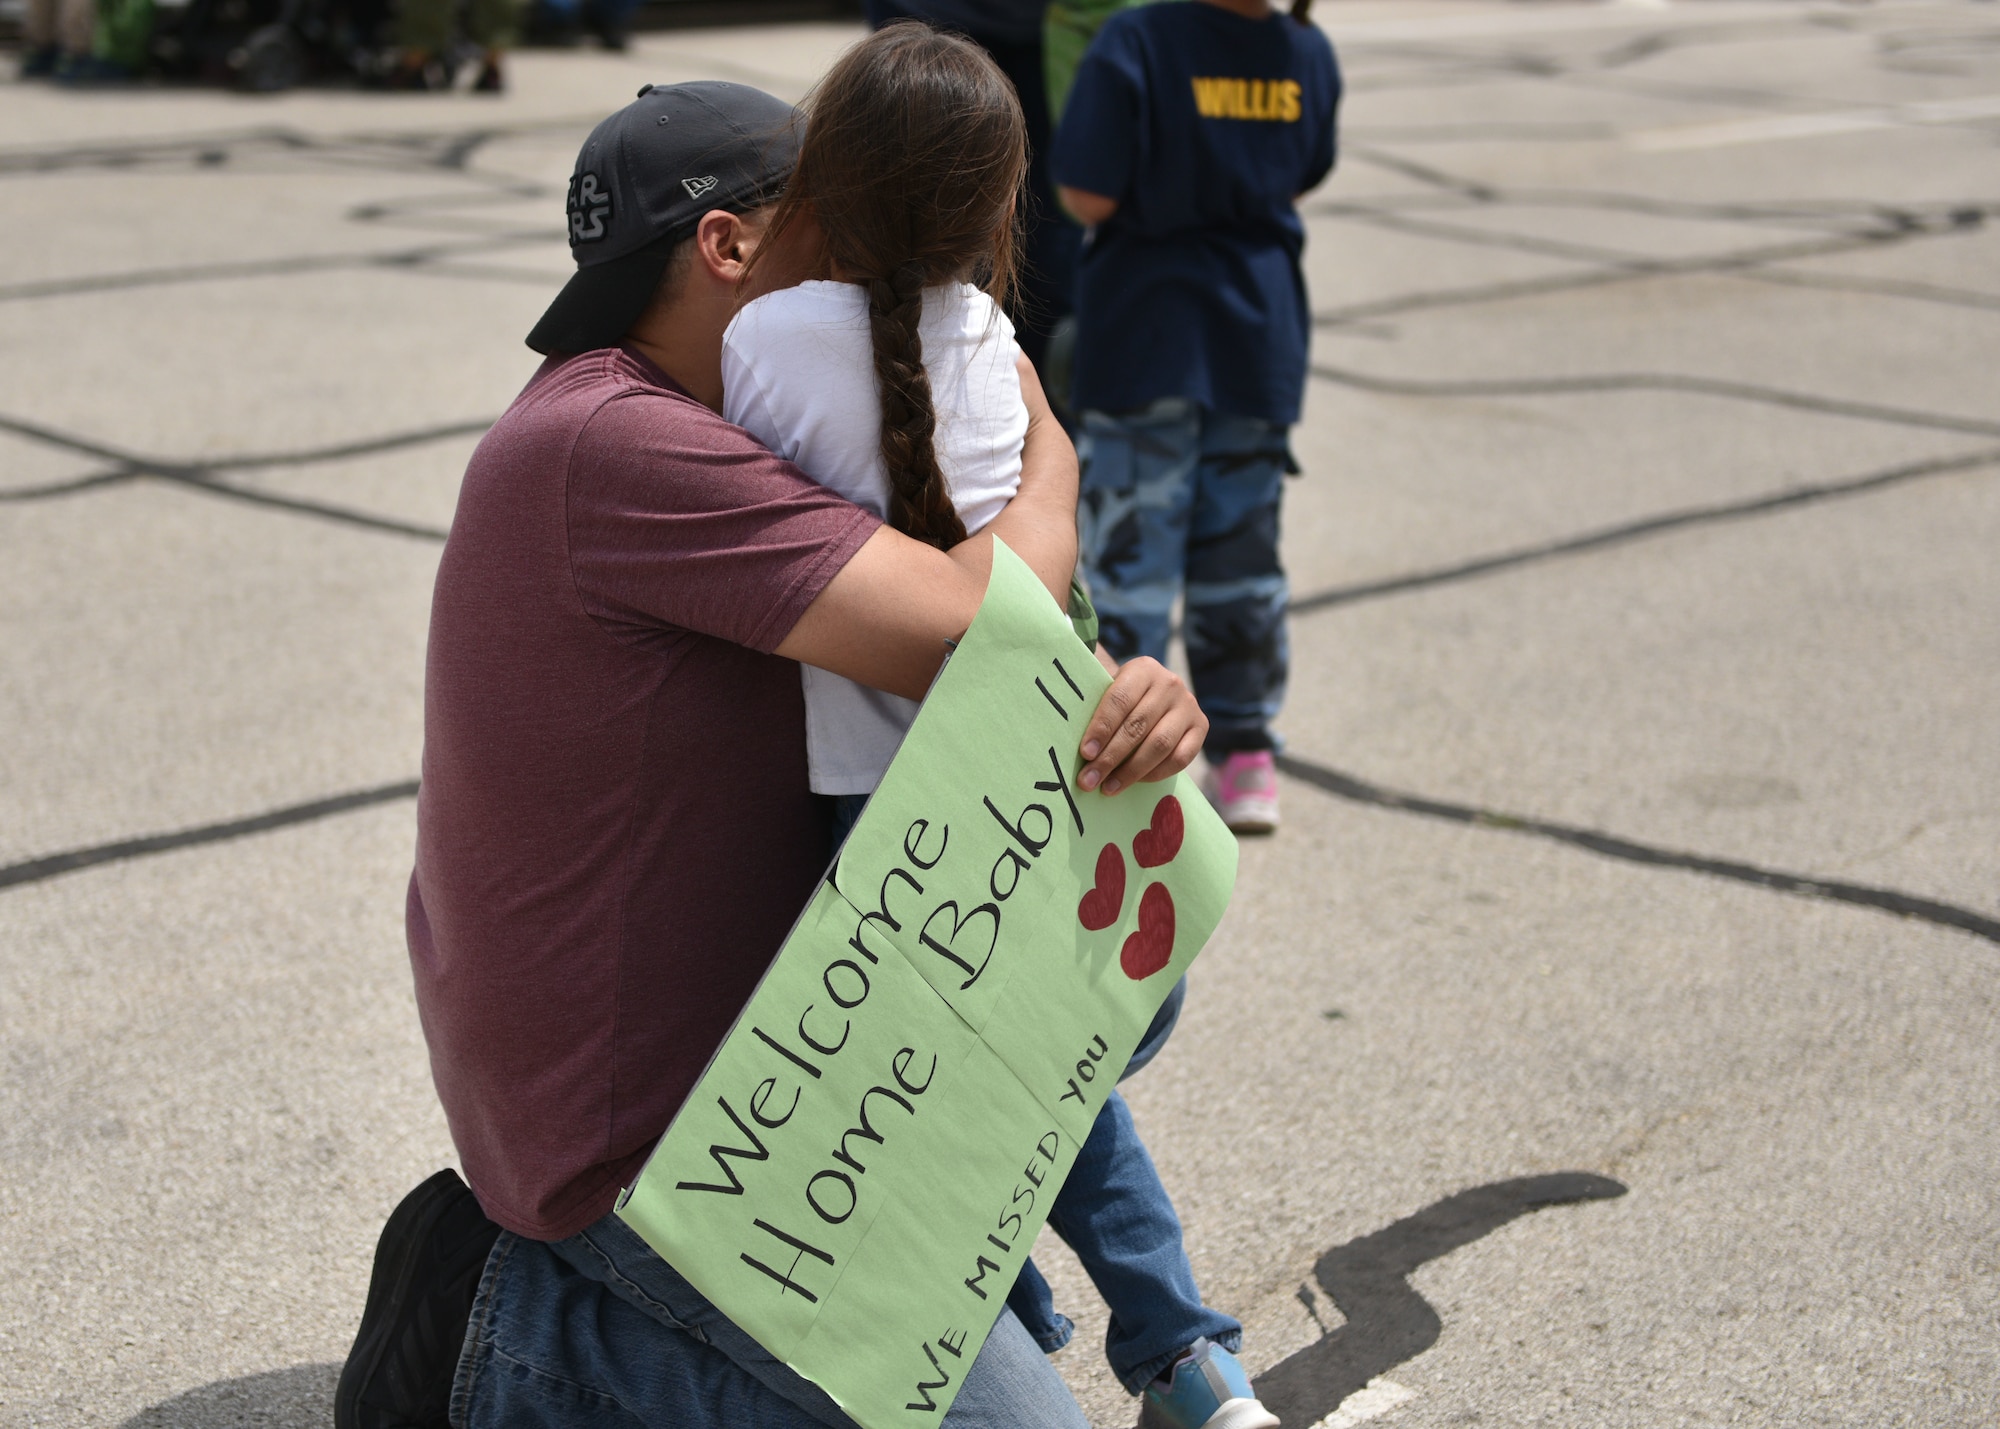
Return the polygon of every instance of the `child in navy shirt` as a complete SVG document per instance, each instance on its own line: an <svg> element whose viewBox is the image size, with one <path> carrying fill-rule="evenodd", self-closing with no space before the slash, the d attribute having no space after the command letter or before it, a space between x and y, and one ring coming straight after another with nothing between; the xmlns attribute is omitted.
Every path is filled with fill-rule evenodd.
<svg viewBox="0 0 2000 1429"><path fill-rule="evenodd" d="M1165 657L1173 598L1185 594L1184 636L1194 689L1212 727L1206 747L1214 795L1227 823L1240 832L1271 832L1278 820L1272 724L1287 679L1286 584L1278 554L1280 495L1305 377L1309 319L1300 259L1305 234L1294 201L1331 172L1341 81L1332 46L1295 3L1288 17L1263 0L1195 0L1142 6L1112 15L1082 58L1052 150L1052 170L1065 206L1090 228L1078 278L1078 344L1071 406L1082 414L1081 556L1106 646L1116 658Z"/></svg>

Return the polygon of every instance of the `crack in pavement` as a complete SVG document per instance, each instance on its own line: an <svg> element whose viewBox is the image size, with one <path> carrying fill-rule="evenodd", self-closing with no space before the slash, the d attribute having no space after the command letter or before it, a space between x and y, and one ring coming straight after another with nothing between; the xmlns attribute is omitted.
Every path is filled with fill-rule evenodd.
<svg viewBox="0 0 2000 1429"><path fill-rule="evenodd" d="M1294 755L1278 755L1278 768L1289 777L1350 802L1477 827L1526 834L1638 865L1690 871L1780 893L1872 909L1961 931L2000 945L2000 920L1967 908L1890 889L1816 877L1664 848L1593 830L1394 791ZM39 857L0 868L0 889L34 883L79 870L188 847L231 840L417 795L419 781L411 780L300 804L247 817L169 833L130 838Z"/></svg>
<svg viewBox="0 0 2000 1429"><path fill-rule="evenodd" d="M148 473L156 478L224 499L318 518L362 529L438 542L448 539L448 529L374 514L332 504L239 486L188 473Z"/></svg>
<svg viewBox="0 0 2000 1429"><path fill-rule="evenodd" d="M1392 124L1357 123L1344 129L1350 155L1353 143L1446 144L1500 142L1599 142L1617 138L1620 131L1606 121L1497 121L1490 125L1455 122Z"/></svg>
<svg viewBox="0 0 2000 1429"><path fill-rule="evenodd" d="M1960 931L2000 945L2000 919L1975 910L1890 889L1821 878L1665 848L1593 830L1394 791L1292 754L1277 755L1277 767L1290 777L1339 798L1377 808L1405 812L1477 828L1494 829L1538 837L1625 862L1698 873L1785 894L1863 907Z"/></svg>
<svg viewBox="0 0 2000 1429"><path fill-rule="evenodd" d="M1942 285L1895 279L1881 279L1850 275L1787 271L1780 269L1762 269L1737 275L1745 280L1777 285L1923 301L1964 309L2000 310L2000 295Z"/></svg>
<svg viewBox="0 0 2000 1429"><path fill-rule="evenodd" d="M1404 170L1426 170L1425 179L1449 186L1449 192L1400 202L1341 202L1319 206L1312 213L1465 246L1518 251L1559 261L1592 265L1589 271L1429 289L1317 311L1311 318L1315 327L1332 328L1397 315L1558 294L1647 279L1712 275L1757 278L1772 265L1863 251L1881 251L1920 238L1954 236L1979 229L2000 210L1992 201L1954 201L1922 209L1861 205L1806 210L1750 206L1649 204L1632 196L1575 192L1507 193L1412 164ZM1699 221L1819 230L1824 236L1680 258L1667 258L1563 240L1469 227L1428 215L1475 212L1501 213L1520 208L1621 212ZM1885 286L1884 295L1909 296Z"/></svg>
<svg viewBox="0 0 2000 1429"><path fill-rule="evenodd" d="M1355 221L1440 241L1525 252L1562 261L1601 264L1590 271L1426 290L1314 312L1311 323L1319 329L1371 322L1384 317L1560 294L1658 278L1705 276L1752 276L1765 265L1878 249L1902 240L1897 235L1862 235L1804 240L1708 256L1671 259L1619 255L1614 252L1525 235L1487 233L1395 214L1354 214Z"/></svg>
<svg viewBox="0 0 2000 1429"><path fill-rule="evenodd" d="M478 208L517 203L555 192L541 185L497 181L469 192L355 204L344 216L352 223L411 232L444 235L445 240L398 249L325 254L296 254L257 259L225 260L0 284L0 303L194 282L228 281L321 272L382 268L428 276L467 277L529 283L546 288L559 284L562 274L523 268L469 267L457 260L527 247L554 251L564 245L565 233L559 226L524 226L517 217L478 214Z"/></svg>
<svg viewBox="0 0 2000 1429"><path fill-rule="evenodd" d="M1858 495L1929 477L1973 471L2000 464L2000 448L1909 463L1841 481L1806 484L1746 500L1666 512L1610 527L1444 566L1326 589L1291 600L1288 613L1299 615L1401 593L1450 584L1564 556L1631 543L1690 528L1722 523L1849 496Z"/></svg>
<svg viewBox="0 0 2000 1429"><path fill-rule="evenodd" d="M1743 519L1870 492L1929 477L1962 473L2000 464L2000 451L1988 450L1912 462L1834 482L1803 484L1744 500L1658 513L1614 526L1432 568L1329 588L1292 599L1288 613L1302 615L1392 595L1447 585L1553 559L1649 539L1680 530ZM208 494L391 533L442 541L449 530L215 481L211 473L228 470L302 465L406 447L433 440L485 431L491 422L476 421L300 452L245 455L214 460L200 467L130 458L111 470L37 487L0 492L0 504L55 498L150 476ZM28 431L89 454L110 455L109 450L0 417L0 429Z"/></svg>
<svg viewBox="0 0 2000 1429"><path fill-rule="evenodd" d="M123 466L109 470L48 484L0 490L0 504L39 501L92 490L102 487L138 479L142 473Z"/></svg>
<svg viewBox="0 0 2000 1429"><path fill-rule="evenodd" d="M1347 158L1373 164L1437 190L1360 199L1319 198L1303 207L1308 216L1339 215L1351 211L1454 210L1510 204L1536 208L1615 212L1648 216L1857 235L1875 232L1915 234L1947 227L1976 227L1982 217L2000 213L2000 200L1967 198L1895 203L1862 198L1748 201L1680 199L1614 190L1498 185L1449 172L1437 166L1373 147L1351 144L1344 151Z"/></svg>
<svg viewBox="0 0 2000 1429"><path fill-rule="evenodd" d="M0 504L22 504L92 491L144 479L159 480L186 489L228 500L319 518L357 528L439 542L448 538L448 529L387 517L339 505L238 486L192 472L123 467L59 483L0 492Z"/></svg>
<svg viewBox="0 0 2000 1429"><path fill-rule="evenodd" d="M410 780L306 802L256 815L167 833L137 837L66 851L0 867L0 889L22 886L88 868L187 848L237 839L416 796L419 781Z"/></svg>
<svg viewBox="0 0 2000 1429"><path fill-rule="evenodd" d="M1470 398L1558 396L1640 391L1677 392L1767 405L1888 424L1987 437L2000 437L2000 420L1987 420L1817 395L1732 380L1668 373L1612 373L1558 377L1427 380L1389 377L1314 362L1309 375L1321 380L1382 395L1436 398Z"/></svg>
<svg viewBox="0 0 2000 1429"><path fill-rule="evenodd" d="M355 527L434 541L445 540L448 530L327 503L244 487L216 479L221 472L295 468L400 450L486 431L494 419L480 418L307 449L241 454L195 462L145 457L20 419L0 415L0 430L64 450L113 462L112 469L46 485L0 492L0 505L63 497L148 477L227 500L312 516Z"/></svg>
<svg viewBox="0 0 2000 1429"><path fill-rule="evenodd" d="M174 266L0 285L0 303L189 283L262 278L320 272L373 269L458 277L468 276L441 266L458 257L489 253L546 241L543 235L533 237L495 238L436 244L397 250L343 254L307 255ZM553 288L556 277L524 270L491 270L480 277L506 276L507 281L528 281Z"/></svg>
<svg viewBox="0 0 2000 1429"><path fill-rule="evenodd" d="M478 150L498 140L556 134L588 133L602 116L594 114L439 130L371 131L329 136L287 126L270 126L156 140L116 140L0 151L0 177L58 173L76 169L128 170L148 166L214 168L266 156L404 173L442 170L472 174L469 163Z"/></svg>
<svg viewBox="0 0 2000 1429"><path fill-rule="evenodd" d="M1358 90L1381 88L1408 89L1451 82L1467 74L1517 76L1616 94L1777 111L1824 110L1831 101L1821 96L1793 94L1754 85L1694 83L1633 73L1634 66L1692 47L1764 43L1868 35L1875 39L1874 65L1883 72L1910 71L1910 64L1898 62L1899 32L1868 32L1846 16L1806 15L1755 20L1670 22L1663 16L1658 26L1579 55L1561 53L1532 34L1499 32L1449 41L1406 40L1370 43L1363 36L1342 46L1359 63ZM2000 32L1974 28L1950 36L1954 55L1996 38ZM1407 75L1369 73L1366 60L1386 57L1419 68ZM1923 34L1923 41L1935 47L1937 38Z"/></svg>
<svg viewBox="0 0 2000 1429"><path fill-rule="evenodd" d="M179 460L143 456L27 420L0 414L0 431L80 454L111 461L130 474L176 477L252 469L299 467L389 452L462 436L481 434L493 425L494 418L469 419L311 448L242 453L197 460Z"/></svg>
<svg viewBox="0 0 2000 1429"><path fill-rule="evenodd" d="M1559 294L1654 278L1720 275L1758 280L1775 264L1863 251L1881 251L1916 239L1958 235L1979 229L2000 211L2000 203L1966 200L1915 208L1862 204L1819 207L1669 204L1626 195L1566 191L1506 192L1414 163L1387 165L1446 191L1399 201L1329 203L1313 209L1314 216L1342 219L1459 245L1525 252L1559 261L1592 265L1590 270L1418 291L1315 312L1314 327L1329 328L1366 323L1382 317ZM1519 208L1619 212L1690 220L1818 230L1825 236L1682 258L1666 258L1568 241L1468 227L1424 214L1477 212L1500 213ZM1884 295L1943 301L1946 290L1915 284L1912 292L1887 281L1874 290ZM1987 307L1984 295L1971 295L1964 306Z"/></svg>

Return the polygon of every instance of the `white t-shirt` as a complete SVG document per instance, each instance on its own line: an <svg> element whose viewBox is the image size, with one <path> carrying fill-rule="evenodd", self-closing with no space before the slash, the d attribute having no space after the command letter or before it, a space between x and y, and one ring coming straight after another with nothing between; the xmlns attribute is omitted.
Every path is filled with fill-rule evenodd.
<svg viewBox="0 0 2000 1429"><path fill-rule="evenodd" d="M880 407L865 289L852 283L812 281L763 296L742 308L723 335L724 416L824 485L879 516L887 516L888 477L880 455ZM954 505L969 534L991 522L1018 490L1027 417L1015 364L1018 352L1012 325L991 298L968 283L926 289L919 331L936 414L935 451ZM916 702L862 686L817 667L803 666L811 788L826 795L873 792L916 714Z"/></svg>

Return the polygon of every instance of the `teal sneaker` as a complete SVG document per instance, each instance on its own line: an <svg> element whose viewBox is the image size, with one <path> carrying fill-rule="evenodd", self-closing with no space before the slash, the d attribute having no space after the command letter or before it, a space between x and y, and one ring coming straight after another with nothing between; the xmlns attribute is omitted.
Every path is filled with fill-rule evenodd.
<svg viewBox="0 0 2000 1429"><path fill-rule="evenodd" d="M1160 1379L1156 1379L1144 1392L1138 1429L1277 1429L1281 1422L1259 1402L1240 1363L1232 1353L1202 1337Z"/></svg>

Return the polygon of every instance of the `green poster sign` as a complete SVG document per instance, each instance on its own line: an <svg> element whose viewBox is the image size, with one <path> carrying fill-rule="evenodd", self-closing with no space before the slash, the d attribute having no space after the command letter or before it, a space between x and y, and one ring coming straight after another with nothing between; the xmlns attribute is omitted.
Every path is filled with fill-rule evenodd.
<svg viewBox="0 0 2000 1429"><path fill-rule="evenodd" d="M876 795L744 1011L618 1210L641 1236L749 1334L826 1391L866 1429L935 1424L950 1406L1102 1104L1166 995L1214 930L1234 884L1236 842L1185 775L1108 798L1075 787L1083 729L1110 680L1026 565L997 542L991 582L978 616L932 689Z"/></svg>

